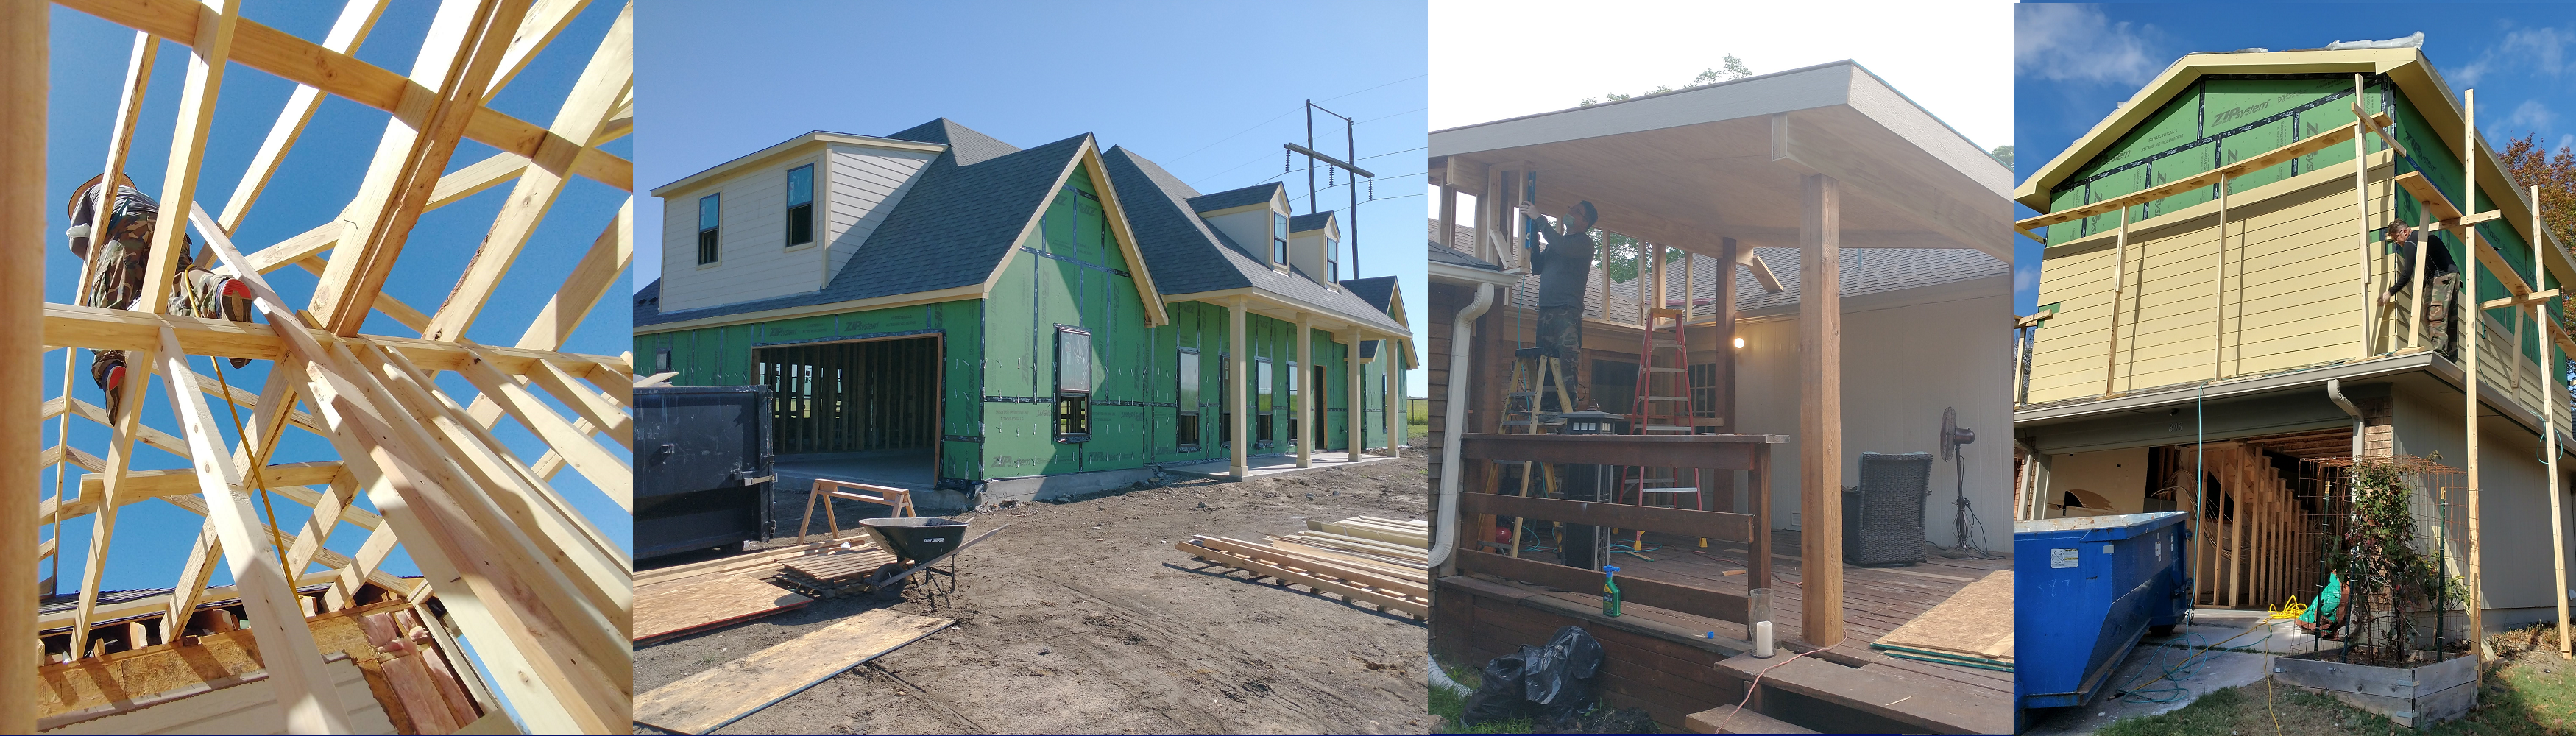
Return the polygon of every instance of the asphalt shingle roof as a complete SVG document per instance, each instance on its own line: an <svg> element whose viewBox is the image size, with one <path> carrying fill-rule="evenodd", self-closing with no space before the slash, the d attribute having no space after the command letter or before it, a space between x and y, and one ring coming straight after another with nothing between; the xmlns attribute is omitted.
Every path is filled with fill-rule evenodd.
<svg viewBox="0 0 2576 736"><path fill-rule="evenodd" d="M1432 261L1461 266L1497 271L1505 270L1499 265L1487 262L1469 255L1465 252L1472 247L1473 233L1471 228L1460 226L1454 229L1452 240L1453 245L1441 243L1438 238L1440 226L1437 219L1428 219L1427 223L1431 239L1427 242L1428 250L1427 258Z"/></svg>
<svg viewBox="0 0 2576 736"><path fill-rule="evenodd" d="M1023 226L1053 195L1055 182L1091 135L1085 133L1024 151L943 118L883 137L949 146L925 168L895 208L826 286L818 291L668 313L660 310L658 279L633 294L633 324L640 326L944 289L981 283L1011 250ZM1410 332L1349 290L1331 289L1308 276L1274 270L1198 218L1195 212L1263 201L1281 185L1270 183L1202 196L1155 164L1122 148L1112 148L1101 157L1159 293L1181 294L1251 287L1361 320L1377 330ZM1242 201L1201 208L1201 202Z"/></svg>
<svg viewBox="0 0 2576 736"><path fill-rule="evenodd" d="M1397 282L1397 276L1383 276L1361 279L1344 280L1340 282L1346 291L1360 298L1380 312L1389 311Z"/></svg>
<svg viewBox="0 0 2576 736"><path fill-rule="evenodd" d="M1279 183L1268 183L1191 197L1187 200L1191 212L1206 212L1270 201L1285 187Z"/></svg>
<svg viewBox="0 0 2576 736"><path fill-rule="evenodd" d="M1290 218L1290 228L1292 233L1305 232L1320 229L1333 219L1334 213L1330 211L1299 215L1295 215Z"/></svg>

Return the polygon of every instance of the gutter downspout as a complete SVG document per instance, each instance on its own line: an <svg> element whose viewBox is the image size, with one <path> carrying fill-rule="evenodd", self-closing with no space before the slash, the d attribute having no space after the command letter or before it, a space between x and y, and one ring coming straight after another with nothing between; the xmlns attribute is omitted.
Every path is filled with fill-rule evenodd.
<svg viewBox="0 0 2576 736"><path fill-rule="evenodd" d="M1469 373L1474 322L1490 308L1495 288L1492 283L1479 283L1473 302L1458 312L1453 322L1447 401L1443 431L1442 472L1438 498L1438 539L1428 558L1428 565L1436 569L1449 561L1457 534L1457 501L1461 440L1466 414L1468 381L1464 378Z"/></svg>
<svg viewBox="0 0 2576 736"><path fill-rule="evenodd" d="M2326 383L2326 392L2329 399L2354 419L2354 427L2352 445L2352 457L2357 458L2362 457L2365 423L2362 413L2340 392L2339 379L2329 378Z"/></svg>

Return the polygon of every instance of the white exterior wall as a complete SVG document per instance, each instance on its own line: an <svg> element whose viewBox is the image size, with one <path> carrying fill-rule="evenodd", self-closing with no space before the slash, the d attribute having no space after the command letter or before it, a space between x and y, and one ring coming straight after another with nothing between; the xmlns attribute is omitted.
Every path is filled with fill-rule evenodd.
<svg viewBox="0 0 2576 736"><path fill-rule="evenodd" d="M1935 453L1924 521L1931 542L1945 546L1955 543L1956 470L1938 458L1937 436L1944 407L1956 407L1958 424L1978 432L1979 441L1965 446L1967 495L1984 535L1976 541L1989 552L2010 553L2013 515L2010 394L2011 336L2005 326L2010 307L2008 276L1920 289L1845 298L1842 328L1843 477L1846 485L1856 485L1861 453ZM1799 491L1800 414L1799 322L1793 317L1740 321L1738 334L1747 343L1738 353L1737 413L1727 431L1790 435L1789 442L1774 446L1770 488L1775 528L1798 528L1804 524Z"/></svg>
<svg viewBox="0 0 2576 736"><path fill-rule="evenodd" d="M1338 224L1334 223L1322 228L1301 232L1293 232L1291 236L1291 259L1295 267L1331 288L1339 288L1333 281L1334 275L1326 268L1325 245L1327 238L1339 238Z"/></svg>
<svg viewBox="0 0 2576 736"><path fill-rule="evenodd" d="M844 145L832 145L785 156L682 192L666 195L662 308L666 312L764 299L819 290L884 218L935 154ZM785 246L786 172L808 164L815 165L816 240L793 248ZM698 202L708 194L721 194L719 262L705 265L697 264Z"/></svg>
<svg viewBox="0 0 2576 736"><path fill-rule="evenodd" d="M2489 609L2485 623L2491 632L2556 619L2547 474L2534 432L2500 416L2489 414L2480 423L2480 530L2484 603ZM2464 405L2457 390L2414 391L2401 388L2394 393L2393 427L2398 454L2428 457L2439 451L2441 464L2465 469ZM2450 497L2451 522L2446 545L2454 566L2465 564L2468 504L2456 489ZM2439 512L2431 503L2432 489L2418 489L2420 515L2431 516ZM2561 514L2576 510L2576 499L2561 498ZM2429 524L2418 530L2429 539L2436 530Z"/></svg>

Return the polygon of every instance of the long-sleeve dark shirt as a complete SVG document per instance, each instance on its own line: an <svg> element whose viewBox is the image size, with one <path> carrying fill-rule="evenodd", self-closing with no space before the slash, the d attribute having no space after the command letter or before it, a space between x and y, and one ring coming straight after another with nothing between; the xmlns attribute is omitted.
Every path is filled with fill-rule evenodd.
<svg viewBox="0 0 2576 736"><path fill-rule="evenodd" d="M1537 252L1533 259L1534 270L1540 275L1538 302L1539 308L1560 307L1580 307L1584 305L1596 248L1588 232L1579 231L1571 234L1560 234L1551 228L1541 227L1538 231L1547 244L1545 248Z"/></svg>
<svg viewBox="0 0 2576 736"><path fill-rule="evenodd" d="M2419 230L2406 242L2398 244L2397 251L2398 260L2396 280L2388 289L2388 293L2393 294L2406 288L2412 284L2417 241L2425 241L2422 245L2427 254L2426 278L2430 279L2444 274L2457 272L2457 264L2448 247L2437 240L2428 240L2428 233Z"/></svg>

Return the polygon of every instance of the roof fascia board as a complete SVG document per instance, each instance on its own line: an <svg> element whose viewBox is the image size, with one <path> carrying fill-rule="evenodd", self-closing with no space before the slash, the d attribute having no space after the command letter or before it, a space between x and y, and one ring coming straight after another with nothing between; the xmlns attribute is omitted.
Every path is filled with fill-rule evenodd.
<svg viewBox="0 0 2576 736"><path fill-rule="evenodd" d="M1289 321L1293 321L1294 312L1303 312L1328 320L1316 323L1319 329L1342 329L1355 328L1384 333L1393 333L1349 313L1292 299L1255 287L1239 287L1230 289L1162 296L1166 303L1201 302L1223 307L1234 297L1245 297L1258 309L1266 307L1272 310L1290 313Z"/></svg>
<svg viewBox="0 0 2576 736"><path fill-rule="evenodd" d="M1948 165L1998 198L2008 198L2012 187L2012 172L1984 150L1866 68L1854 63L1848 106L1919 149Z"/></svg>
<svg viewBox="0 0 2576 736"><path fill-rule="evenodd" d="M1493 284L1499 286L1509 286L1518 283L1523 274L1518 271L1497 271L1436 261L1428 262L1428 274L1433 282L1476 284Z"/></svg>
<svg viewBox="0 0 2576 736"><path fill-rule="evenodd" d="M1218 217L1259 210L1265 210L1278 211L1276 200L1246 204L1214 210L1199 211L1192 213L1202 219Z"/></svg>
<svg viewBox="0 0 2576 736"><path fill-rule="evenodd" d="M1436 158L1675 127L1710 123L1849 103L1856 64L1844 61L1621 101L1548 112L1431 132L1427 157Z"/></svg>
<svg viewBox="0 0 2576 736"><path fill-rule="evenodd" d="M832 314L951 301L979 299L985 295L978 287L971 285L937 290L894 295L715 316L677 322L635 326L633 334L640 335L739 325L824 314Z"/></svg>
<svg viewBox="0 0 2576 736"><path fill-rule="evenodd" d="M873 137L816 131L795 137L756 152L739 157L651 190L647 193L656 197L679 196L736 171L757 167L774 159L803 154L806 148L841 144L936 155L947 150L947 146Z"/></svg>

